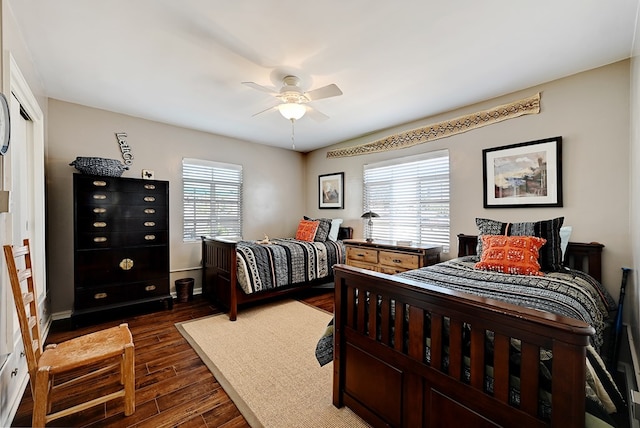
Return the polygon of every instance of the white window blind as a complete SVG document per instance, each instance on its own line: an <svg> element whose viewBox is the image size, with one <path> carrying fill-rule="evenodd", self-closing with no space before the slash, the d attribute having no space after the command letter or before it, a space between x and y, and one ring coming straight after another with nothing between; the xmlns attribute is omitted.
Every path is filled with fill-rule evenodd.
<svg viewBox="0 0 640 428"><path fill-rule="evenodd" d="M219 236L242 237L242 166L203 160L184 158L183 163L183 207L184 223L183 241L199 240L201 236Z"/></svg>
<svg viewBox="0 0 640 428"><path fill-rule="evenodd" d="M449 155L448 150L441 150L421 155L364 165L364 212L373 211L380 216L373 219L372 236L374 240L390 241L394 242L399 240L408 241L421 245L442 245L444 253L449 251L450 229L450 198ZM367 221L363 219L365 228L367 228Z"/></svg>

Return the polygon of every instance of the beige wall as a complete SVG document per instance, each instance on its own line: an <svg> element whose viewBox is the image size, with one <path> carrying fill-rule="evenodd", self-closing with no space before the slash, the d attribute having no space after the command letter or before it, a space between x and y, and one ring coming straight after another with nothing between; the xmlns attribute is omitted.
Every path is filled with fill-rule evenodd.
<svg viewBox="0 0 640 428"><path fill-rule="evenodd" d="M604 254L604 283L617 299L621 266L631 264L629 229L629 60L617 63L440 115L315 151L307 157L306 210L313 215L321 215L345 219L345 224L354 227L357 236L362 237L362 176L364 164L381 160L446 148L450 150L451 180L451 232L452 254L458 254L455 237L459 233L476 233L475 218L482 217L508 221L526 221L564 216L566 225L573 225L572 240L583 242L598 241L606 246ZM484 209L482 183L482 149L541 139L556 136L563 136L563 178L564 208ZM390 152L337 159L326 159L327 149L367 143L400 131L411 129L482 110L530 96L541 91L541 114L525 116L414 147ZM317 175L334 172L345 172L345 210L317 210Z"/></svg>
<svg viewBox="0 0 640 428"><path fill-rule="evenodd" d="M49 99L49 150L46 163L47 169L49 252L49 285L52 296L52 312L59 315L72 309L73 300L73 253L72 174L77 171L68 164L78 156L93 156L122 159L115 132L125 132L134 157L132 168L122 176L140 178L142 169L154 170L156 179L170 181L170 268L173 272L171 286L176 278L182 276L194 276L199 280L199 271L189 269L200 267L201 251L199 242L183 243L182 238L182 197L181 162L183 157L206 159L243 165L244 183L243 234L246 239L259 239L265 234L272 236L293 236L298 221L304 213L303 195L305 179L302 155L296 152L251 143L159 123L56 100Z"/></svg>

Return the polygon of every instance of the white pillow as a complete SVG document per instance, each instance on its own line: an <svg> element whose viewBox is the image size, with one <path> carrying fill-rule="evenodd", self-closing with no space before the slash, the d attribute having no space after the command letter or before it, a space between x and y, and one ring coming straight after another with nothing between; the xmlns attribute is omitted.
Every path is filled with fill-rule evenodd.
<svg viewBox="0 0 640 428"><path fill-rule="evenodd" d="M566 250L569 242L570 236L572 232L572 226L563 226L560 228L559 235L560 233L561 244L562 260L564 260Z"/></svg>
<svg viewBox="0 0 640 428"><path fill-rule="evenodd" d="M333 241L337 241L338 239L339 228L343 221L343 219L332 219L331 223L331 227L327 239Z"/></svg>

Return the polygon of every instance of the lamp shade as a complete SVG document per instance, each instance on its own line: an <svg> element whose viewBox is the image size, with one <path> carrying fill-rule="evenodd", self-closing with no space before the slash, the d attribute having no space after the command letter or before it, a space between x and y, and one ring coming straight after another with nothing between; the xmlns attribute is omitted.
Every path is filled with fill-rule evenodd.
<svg viewBox="0 0 640 428"><path fill-rule="evenodd" d="M282 116L289 120L297 120L304 116L306 109L303 104L295 103L286 103L278 105L278 109Z"/></svg>
<svg viewBox="0 0 640 428"><path fill-rule="evenodd" d="M370 211L363 213L361 216L361 218L373 218L378 217L380 216L376 213L371 211Z"/></svg>

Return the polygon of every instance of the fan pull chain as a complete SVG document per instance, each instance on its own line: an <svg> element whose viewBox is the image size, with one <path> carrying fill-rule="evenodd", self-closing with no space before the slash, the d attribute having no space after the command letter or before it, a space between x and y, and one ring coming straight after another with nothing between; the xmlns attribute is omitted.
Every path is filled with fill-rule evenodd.
<svg viewBox="0 0 640 428"><path fill-rule="evenodd" d="M291 137L292 145L292 149L295 150L295 134L294 125L295 119L293 119L293 118L289 120L291 120L292 128Z"/></svg>

